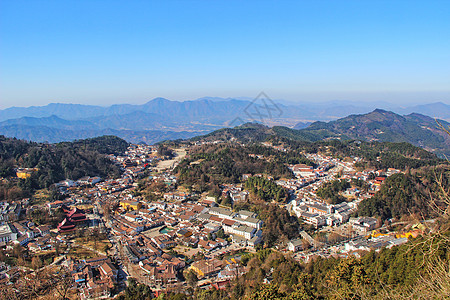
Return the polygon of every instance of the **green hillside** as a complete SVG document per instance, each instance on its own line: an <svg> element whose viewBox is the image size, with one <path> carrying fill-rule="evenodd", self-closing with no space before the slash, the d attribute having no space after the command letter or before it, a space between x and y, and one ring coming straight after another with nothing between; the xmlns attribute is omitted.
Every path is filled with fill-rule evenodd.
<svg viewBox="0 0 450 300"><path fill-rule="evenodd" d="M104 177L109 176L116 177L121 174L120 167L114 164L105 154L112 153L120 153L126 150L128 143L121 139L113 136L106 136L84 140L54 144L48 144L29 142L0 136L0 177L6 178L0 183L0 200L7 199L14 199L29 196L35 189L48 188L52 184L67 178L76 180L84 176L99 176ZM15 169L18 168L36 168L39 170L34 172L30 178L24 179L17 179Z"/></svg>
<svg viewBox="0 0 450 300"><path fill-rule="evenodd" d="M223 141L260 142L268 140L272 138L282 138L297 141L313 142L336 139L341 140L357 140L369 142L409 143L440 155L444 154L450 156L450 138L439 126L438 122L448 129L450 123L441 120L437 121L430 117L414 113L409 115L403 116L387 111L377 109L370 113L359 115L352 115L335 121L327 122L316 122L304 129L298 130L280 126L275 126L271 128L260 124L246 124L233 128L227 128L215 131L209 134L191 139L194 141L214 141L219 140Z"/></svg>

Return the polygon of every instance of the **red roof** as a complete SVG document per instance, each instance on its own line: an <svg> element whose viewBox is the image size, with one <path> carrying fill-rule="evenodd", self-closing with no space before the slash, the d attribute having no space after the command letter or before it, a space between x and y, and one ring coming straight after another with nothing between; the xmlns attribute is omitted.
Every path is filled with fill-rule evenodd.
<svg viewBox="0 0 450 300"><path fill-rule="evenodd" d="M58 231L61 232L66 232L71 231L75 229L75 225L66 218L57 226Z"/></svg>
<svg viewBox="0 0 450 300"><path fill-rule="evenodd" d="M211 216L209 219L209 220L214 221L219 223L222 222L223 219L216 216Z"/></svg>
<svg viewBox="0 0 450 300"><path fill-rule="evenodd" d="M222 223L223 224L228 225L226 226L231 226L236 223L236 221L227 219L224 219Z"/></svg>

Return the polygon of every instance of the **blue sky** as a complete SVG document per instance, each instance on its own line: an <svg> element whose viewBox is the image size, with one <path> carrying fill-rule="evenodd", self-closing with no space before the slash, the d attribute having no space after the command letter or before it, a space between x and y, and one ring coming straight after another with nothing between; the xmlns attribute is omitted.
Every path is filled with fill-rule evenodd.
<svg viewBox="0 0 450 300"><path fill-rule="evenodd" d="M115 103L142 103L156 97L163 97L174 100L187 100L205 96L234 97L243 96L252 97L263 91L273 98L294 101L320 101L340 99L359 101L388 101L396 103L450 101L450 1L192 1L25 1L3 0L0 4L0 107L42 105L52 102L67 102L105 105Z"/></svg>

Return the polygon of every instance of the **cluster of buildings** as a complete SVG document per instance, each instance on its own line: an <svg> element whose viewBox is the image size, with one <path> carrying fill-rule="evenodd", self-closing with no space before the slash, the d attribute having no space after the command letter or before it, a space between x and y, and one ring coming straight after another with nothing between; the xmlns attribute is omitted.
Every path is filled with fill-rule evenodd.
<svg viewBox="0 0 450 300"><path fill-rule="evenodd" d="M351 204L344 202L335 205L331 204L330 205L323 202L310 201L294 200L292 209L298 217L303 219L305 223L313 225L316 228L326 225L329 226L333 226L342 224L348 221L350 217L350 215L354 210L354 205L352 208Z"/></svg>
<svg viewBox="0 0 450 300"><path fill-rule="evenodd" d="M96 176L90 177L92 176L85 176L75 181L70 179L67 179L55 184L55 187L59 189L59 191L63 194L67 194L69 190L78 187L88 186L92 186L102 181L101 177Z"/></svg>
<svg viewBox="0 0 450 300"><path fill-rule="evenodd" d="M117 161L121 164L126 168L131 168L135 166L145 165L146 164L150 164L156 159L158 159L157 152L157 147L151 145L139 144L131 144L128 148L123 155L117 156L113 154L109 155L111 159Z"/></svg>
<svg viewBox="0 0 450 300"><path fill-rule="evenodd" d="M216 288L224 288L224 283L245 272L238 262L238 258L218 259L218 254L245 248L251 251L262 241L262 222L256 213L245 210L235 211L217 205L215 199L204 195L197 201L192 201L192 194L171 188L177 184L177 177L170 172L164 172L148 177L151 181L162 183L171 192L161 192L158 201L148 202L134 192L137 187L137 178L158 159L156 146L132 145L123 156L109 155L109 157L123 168L123 176L115 179L102 179L98 177L87 177L74 181L68 179L55 185L67 198L41 205L52 214L58 209L64 212L63 220L54 229L47 225L37 226L28 220L17 222L24 206L19 203L0 202L0 245L19 244L36 253L50 249L58 242L66 242L69 233L81 228L104 226L108 228L113 249L109 252L110 257L101 256L85 259L68 259L65 263L83 298L110 297L115 293L121 278L117 261L121 259L128 274L142 274L140 280L155 286L163 287L179 283L182 272L188 269L194 271L201 280L211 279L210 284ZM352 164L360 159L354 157L351 163L318 154L307 154L308 158L316 162L316 168L302 164L289 166L296 178L274 181L289 190L294 199L289 204L290 211L316 228L323 226L337 226L348 222L358 234L364 235L376 228L377 220L373 218L350 218L351 214L361 200L371 196L379 187L386 177L400 171L392 169L386 171L368 170L356 172ZM320 185L334 178L340 168L340 178L346 180L357 179L364 180L370 187L369 191L363 192L354 187L342 193L349 201L333 205L327 204L314 193ZM221 184L222 197L231 198L233 203L246 202L249 198L249 192L240 184ZM289 242L286 249L295 252L303 249L304 240L298 239ZM350 251L365 247L362 243L353 242L346 246ZM384 238L383 245L397 244L404 241ZM202 259L190 260L198 253L202 253ZM286 151L283 146L270 146L280 151ZM189 253L185 255L177 255L170 252L174 247L178 254ZM243 174L244 180L253 175ZM266 159L262 156L251 155L259 159Z"/></svg>
<svg viewBox="0 0 450 300"><path fill-rule="evenodd" d="M117 288L118 278L119 271L117 269L111 262L109 258L105 256L101 256L88 259L79 260L77 259L70 259L64 264L66 264L75 284L75 287L79 290L79 294L82 299L95 298L107 298L112 296Z"/></svg>
<svg viewBox="0 0 450 300"><path fill-rule="evenodd" d="M207 225L217 231L221 229L227 234L232 235L232 241L241 245L254 247L261 242L262 232L261 230L263 222L257 218L257 214L246 210L242 210L236 213L228 209L219 207L212 207L205 213L200 215L199 219L209 222Z"/></svg>
<svg viewBox="0 0 450 300"><path fill-rule="evenodd" d="M157 175L152 175L148 178L154 182L156 182L163 183L168 186L173 186L177 183L177 179L175 175L168 173L170 172L164 172Z"/></svg>
<svg viewBox="0 0 450 300"><path fill-rule="evenodd" d="M193 202L167 202L163 201L153 202L144 206L139 202L122 200L120 203L122 207L126 207L127 211L111 216L108 225L113 233L118 236L134 239L138 236L148 237L148 232L156 228L159 229L158 234L152 233L151 240L155 248L163 249L177 245L181 245L193 248L200 248L207 253L219 247L225 246L229 243L225 239L217 237L220 230L223 235L230 235L232 241L244 246L256 246L261 240L261 234L262 222L255 213L243 210L236 213L228 209L214 206L215 202L206 200L199 203ZM138 262L141 255L134 255L134 260ZM146 250L139 250L140 254Z"/></svg>
<svg viewBox="0 0 450 300"><path fill-rule="evenodd" d="M229 196L233 202L243 202L247 201L249 197L249 193L247 190L243 189L242 184L223 184L222 186L221 184L222 192L222 197L225 198ZM249 174L244 174L243 177L244 180L252 176Z"/></svg>
<svg viewBox="0 0 450 300"><path fill-rule="evenodd" d="M50 231L51 227L48 225L43 225L37 226L32 222L27 220L23 220L4 224L5 225L0 225L0 245L5 246L9 245L10 247L18 243L21 246L27 246L30 251L34 252L38 252L43 250L52 248L55 243L60 242L54 237L50 236Z"/></svg>
<svg viewBox="0 0 450 300"><path fill-rule="evenodd" d="M295 175L295 179L285 179L277 180L276 183L282 186L291 191L296 191L315 182L319 180L327 174L327 170L335 166L334 161L323 160L317 161L316 159L317 166L316 168L303 164L290 165L289 168L293 173Z"/></svg>
<svg viewBox="0 0 450 300"><path fill-rule="evenodd" d="M201 277L206 278L217 277L222 270L222 263L215 263L214 258L209 255L219 249L226 250L230 244L253 247L261 241L261 231L262 221L258 219L255 213L244 211L235 212L215 206L215 202L210 199L205 199L199 202L184 201L163 201L140 204L136 202L120 202L128 211L113 215L108 223L112 232L120 241L122 254L130 264L129 268L138 266L147 281L153 285L166 286L179 282L180 274L186 267L186 260L167 254L167 250L176 247L181 247L186 251L195 250L204 253L205 258L193 263L190 267ZM230 274L223 272L219 280L230 280Z"/></svg>
<svg viewBox="0 0 450 300"><path fill-rule="evenodd" d="M370 198L378 189L387 176L400 172L400 170L392 169L384 170L366 170L358 172L354 169L353 165L361 159L355 156L352 161L344 162L339 159L325 156L316 153L305 155L320 166L317 170L312 167L303 164L291 166L291 169L298 178L302 179L309 178L308 184L295 184L295 180L281 182L277 181L277 183L288 188L295 193L296 197L291 203L290 209L295 213L297 217L301 218L308 224L312 225L316 228L323 226L334 226L343 224L349 221L351 213L356 211L358 204L364 199ZM328 204L316 195L316 191L323 183L337 179L336 174L339 174L339 179L344 180L351 181L352 179L364 181L368 187L367 191L363 191L355 187L349 188L341 193L348 200L339 204Z"/></svg>
<svg viewBox="0 0 450 300"><path fill-rule="evenodd" d="M18 219L19 217L22 212L22 208L28 204L29 200L30 199L25 199L20 202L15 202L11 203L6 201L0 201L0 224L4 224L10 221Z"/></svg>

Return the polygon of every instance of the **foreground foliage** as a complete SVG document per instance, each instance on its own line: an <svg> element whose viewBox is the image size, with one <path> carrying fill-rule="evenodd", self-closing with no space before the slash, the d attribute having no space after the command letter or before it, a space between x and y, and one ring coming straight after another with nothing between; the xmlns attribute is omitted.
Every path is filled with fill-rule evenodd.
<svg viewBox="0 0 450 300"><path fill-rule="evenodd" d="M381 217L382 220L393 218L400 218L406 215L415 215L420 218L436 217L437 214L434 207L430 205L433 198L437 199L440 189L435 179L440 178L442 186L450 186L450 168L445 165L434 168L426 167L403 174L399 173L388 177L374 197L362 201L358 207L358 215ZM435 201L436 206L441 207L446 205L443 201Z"/></svg>
<svg viewBox="0 0 450 300"><path fill-rule="evenodd" d="M196 291L192 296L185 299L207 299L212 296L216 299L278 299L282 300L299 299L386 299L387 297L395 299L413 298L418 299L443 299L450 296L450 281L444 281L449 278L450 247L449 238L450 231L446 230L445 234L435 234L421 237L407 244L389 249L384 249L378 253L373 251L365 254L360 258L352 257L344 259L330 258L326 259L319 257L306 264L300 264L289 257L269 249L260 251L244 259L248 272L232 282L230 286L225 292L213 291Z"/></svg>

